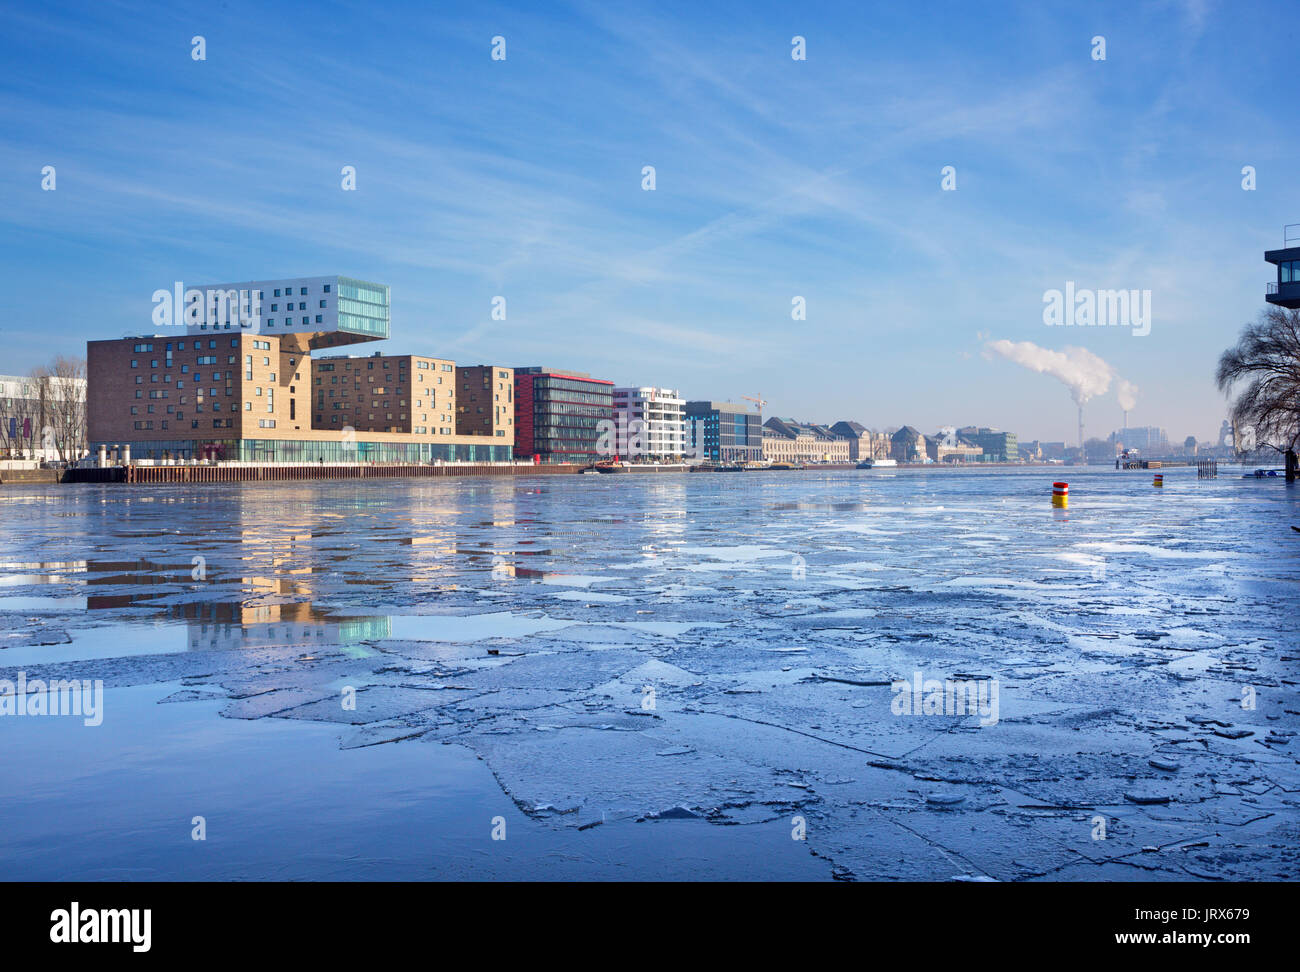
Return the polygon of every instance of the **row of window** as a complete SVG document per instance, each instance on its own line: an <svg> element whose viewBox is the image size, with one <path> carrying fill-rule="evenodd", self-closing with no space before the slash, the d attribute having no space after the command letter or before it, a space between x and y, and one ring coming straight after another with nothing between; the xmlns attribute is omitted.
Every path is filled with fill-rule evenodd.
<svg viewBox="0 0 1300 972"><path fill-rule="evenodd" d="M152 430L154 425L152 420L143 420L134 422L134 429L139 430ZM213 419L212 428L233 428L232 420L228 419ZM166 430L170 427L168 420L161 420L159 429ZM191 420L191 429L199 429L199 420ZM270 426L263 425L262 427L275 427L274 420L270 420Z"/></svg>
<svg viewBox="0 0 1300 972"><path fill-rule="evenodd" d="M451 426L438 427L431 433L429 426L412 426L412 434L432 434L450 435L454 434L454 430ZM348 415L331 415L330 424L339 426L341 419L343 425L349 424L351 420ZM323 415L318 412L315 416L315 422L318 427L323 423ZM385 421L394 421L393 413L386 413ZM374 421L377 416L373 413L368 413L367 421ZM402 421L406 420L406 414L402 413L397 421ZM442 419L447 420L446 415ZM505 433L497 433L501 436Z"/></svg>
<svg viewBox="0 0 1300 972"><path fill-rule="evenodd" d="M318 371L327 372L332 372L336 370L336 362L319 362L315 366ZM445 372L455 372L455 364L438 363L438 370ZM416 369L423 370L430 370L431 362L416 360ZM380 363L383 370L388 370L392 367L390 360L381 360ZM406 362L405 358L398 358L398 370L406 370ZM375 366L375 360L367 360L366 365L366 370L373 370ZM344 362L344 371L353 371L353 362ZM356 370L361 370L360 363L356 362ZM419 379L423 381L423 375ZM438 381L441 385L441 377Z"/></svg>
<svg viewBox="0 0 1300 972"><path fill-rule="evenodd" d="M301 311L306 310L307 306L306 302L298 302L297 309ZM294 303L290 302L285 305L285 311L294 311ZM271 303L270 309L273 313L279 310L279 304ZM327 301L320 300L318 306L323 309L327 307Z"/></svg>
<svg viewBox="0 0 1300 972"><path fill-rule="evenodd" d="M395 442L371 442L363 439L331 441L284 439L224 438L193 436L182 439L168 440L141 440L128 443L135 456L182 458L194 457L270 461L388 461L427 462L431 460L458 461L503 461L511 459L511 446L504 444L455 444L422 440ZM100 443L92 441L90 447L93 454ZM103 443L112 449L115 443Z"/></svg>
<svg viewBox="0 0 1300 972"><path fill-rule="evenodd" d="M283 296L292 296L294 288L288 287L283 289ZM304 286L299 288L299 295L304 296L308 295L308 288ZM323 287L323 293L331 293L331 285L326 283ZM282 294L282 289L278 288L274 290L274 296L279 298ZM263 298L265 292L259 291L258 296L259 300Z"/></svg>
<svg viewBox="0 0 1300 972"><path fill-rule="evenodd" d="M283 326L293 326L293 319L287 316L283 321ZM303 316L301 319L301 325L308 325L312 323L308 316ZM266 318L266 326L271 327L275 326L275 318ZM323 322L323 316L318 314L315 317L315 323L319 324Z"/></svg>

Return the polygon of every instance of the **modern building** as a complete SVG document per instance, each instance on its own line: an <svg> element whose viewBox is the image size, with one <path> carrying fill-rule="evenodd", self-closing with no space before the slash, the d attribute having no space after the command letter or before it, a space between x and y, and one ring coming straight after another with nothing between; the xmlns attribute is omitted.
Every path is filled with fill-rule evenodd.
<svg viewBox="0 0 1300 972"><path fill-rule="evenodd" d="M1291 237L1284 229L1284 248L1264 252L1264 260L1278 267L1276 281L1267 285L1265 298L1268 303L1290 309L1300 308L1300 238ZM1288 231L1296 227L1287 227Z"/></svg>
<svg viewBox="0 0 1300 972"><path fill-rule="evenodd" d="M899 462L921 462L926 456L926 449L925 436L913 427L905 426L893 433L891 440L891 457Z"/></svg>
<svg viewBox="0 0 1300 972"><path fill-rule="evenodd" d="M340 275L218 285L193 292L206 298L189 307L172 333L87 343L89 447L136 459L216 459L250 461L376 461L380 462L509 461L513 441L455 434L455 364L449 360L410 355L326 356L314 361L310 353L389 337L389 287Z"/></svg>
<svg viewBox="0 0 1300 972"><path fill-rule="evenodd" d="M514 369L491 365L472 366L455 367L456 385L459 390L456 412L455 433L462 436L470 435L485 436L513 441L515 416L514 401Z"/></svg>
<svg viewBox="0 0 1300 972"><path fill-rule="evenodd" d="M588 373L535 366L514 369L515 395L515 457L539 462L571 462L588 463L604 457L599 439L613 421L613 381L593 378Z"/></svg>
<svg viewBox="0 0 1300 972"><path fill-rule="evenodd" d="M211 285L189 291L203 300L188 303L178 322L191 335L233 331L281 337L286 350L295 349L302 352L388 338L390 325L390 287L336 275Z"/></svg>
<svg viewBox="0 0 1300 972"><path fill-rule="evenodd" d="M848 463L850 459L850 440L835 434L825 426L774 417L764 423L763 440L763 455L769 462L836 463Z"/></svg>
<svg viewBox="0 0 1300 972"><path fill-rule="evenodd" d="M763 438L761 414L742 405L724 401L700 400L685 402L688 453L693 457L707 462L757 462L763 458Z"/></svg>
<svg viewBox="0 0 1300 972"><path fill-rule="evenodd" d="M1137 426L1113 431L1107 440L1117 451L1128 450L1135 450L1147 456L1169 455L1174 451L1169 441L1167 431L1163 428L1151 426Z"/></svg>
<svg viewBox="0 0 1300 972"><path fill-rule="evenodd" d="M615 425L614 450L617 455L630 459L662 460L680 460L687 452L685 402L676 390L654 387L620 387L614 389L612 399Z"/></svg>
<svg viewBox="0 0 1300 972"><path fill-rule="evenodd" d="M357 433L383 432L409 435L439 442L451 442L455 435L455 364L452 360L413 355L386 355L376 352L369 356L324 356L311 360L312 428L337 431L350 427Z"/></svg>
<svg viewBox="0 0 1300 972"><path fill-rule="evenodd" d="M957 430L957 434L963 439L980 449L982 453L982 461L991 462L1012 462L1019 461L1016 434L985 427L965 427Z"/></svg>

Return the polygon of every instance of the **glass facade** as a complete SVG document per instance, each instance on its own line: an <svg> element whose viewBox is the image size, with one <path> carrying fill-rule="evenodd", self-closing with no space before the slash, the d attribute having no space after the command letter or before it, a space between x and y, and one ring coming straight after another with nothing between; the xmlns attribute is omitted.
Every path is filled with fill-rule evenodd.
<svg viewBox="0 0 1300 972"><path fill-rule="evenodd" d="M357 441L353 442L271 439L189 439L182 440L91 442L90 451L93 457L102 443L112 455L114 449L129 445L132 459L208 459L255 462L383 462L427 463L432 461L455 462L503 462L512 460L511 446L496 444L453 444L422 442L401 443Z"/></svg>
<svg viewBox="0 0 1300 972"><path fill-rule="evenodd" d="M390 321L390 291L388 286L361 281L343 277L338 277L338 322L340 330L380 338L388 338Z"/></svg>
<svg viewBox="0 0 1300 972"><path fill-rule="evenodd" d="M601 423L613 421L613 383L601 380L551 374L521 373L516 370L518 420L516 424L516 455L523 459L537 454L543 462L590 462L603 457L600 451Z"/></svg>
<svg viewBox="0 0 1300 972"><path fill-rule="evenodd" d="M734 407L722 408L715 402L687 402L685 411L689 435L689 445L694 455L712 462L732 462L757 461L762 459L762 436L761 415Z"/></svg>
<svg viewBox="0 0 1300 972"><path fill-rule="evenodd" d="M962 437L981 449L983 453L982 461L1018 461L1018 446L1016 434L995 431L986 429L972 431L968 430L959 431Z"/></svg>

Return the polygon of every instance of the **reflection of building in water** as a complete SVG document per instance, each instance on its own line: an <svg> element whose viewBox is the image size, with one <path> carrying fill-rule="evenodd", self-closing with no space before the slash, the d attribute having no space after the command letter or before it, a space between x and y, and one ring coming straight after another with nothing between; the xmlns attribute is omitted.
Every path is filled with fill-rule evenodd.
<svg viewBox="0 0 1300 972"><path fill-rule="evenodd" d="M187 620L187 647L192 650L227 650L295 645L345 648L365 641L390 637L390 618L385 616L365 617L334 617L315 609L311 603L271 605L247 605L240 602L209 602L176 606L172 610L172 617Z"/></svg>

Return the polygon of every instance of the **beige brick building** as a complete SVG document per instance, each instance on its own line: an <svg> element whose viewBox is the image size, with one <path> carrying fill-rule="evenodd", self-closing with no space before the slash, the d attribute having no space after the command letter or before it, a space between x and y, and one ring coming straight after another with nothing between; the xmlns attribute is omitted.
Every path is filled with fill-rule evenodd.
<svg viewBox="0 0 1300 972"><path fill-rule="evenodd" d="M849 463L851 447L849 438L837 435L826 427L774 417L768 420L763 426L763 458L771 462L828 463Z"/></svg>
<svg viewBox="0 0 1300 972"><path fill-rule="evenodd" d="M312 411L314 428L336 430L350 426L357 432L383 432L415 436L428 441L451 441L455 438L456 368L452 360L413 355L382 355L377 353L369 356L330 356L312 360Z"/></svg>
<svg viewBox="0 0 1300 972"><path fill-rule="evenodd" d="M455 430L458 435L489 436L514 442L514 369L489 365L456 367L455 371L459 397L456 413Z"/></svg>
<svg viewBox="0 0 1300 972"><path fill-rule="evenodd" d="M133 459L219 459L253 461L502 461L512 459L513 422L491 428L491 435L458 433L456 365L449 359L412 355L326 356L313 360L312 351L383 339L388 336L388 287L344 277L321 277L222 285L212 289L239 294L238 316L185 322L171 333L87 343L87 437L93 455L100 444L120 456L128 446Z"/></svg>

